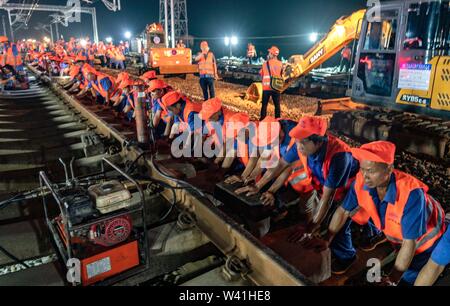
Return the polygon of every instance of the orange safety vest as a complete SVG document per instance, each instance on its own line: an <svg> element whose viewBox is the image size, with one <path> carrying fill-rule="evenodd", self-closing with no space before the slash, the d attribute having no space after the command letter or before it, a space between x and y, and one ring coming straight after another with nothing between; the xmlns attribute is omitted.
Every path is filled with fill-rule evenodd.
<svg viewBox="0 0 450 306"><path fill-rule="evenodd" d="M291 185L292 188L300 194L304 194L312 192L314 189L312 185L312 179L307 170L304 166L302 161L297 161L293 166L291 174L285 183L285 186Z"/></svg>
<svg viewBox="0 0 450 306"><path fill-rule="evenodd" d="M102 97L106 98L108 93L108 91L104 89L102 85L101 86L101 81L108 78L108 80L109 78L113 87L114 85L114 81L110 76L106 75L100 75L97 77L97 81L98 85L93 82L92 81L92 86ZM110 92L114 92L114 88L110 88L109 91Z"/></svg>
<svg viewBox="0 0 450 306"><path fill-rule="evenodd" d="M121 52L118 48L114 53L113 57L118 61L125 61L126 59L122 52L122 50Z"/></svg>
<svg viewBox="0 0 450 306"><path fill-rule="evenodd" d="M256 57L256 49L254 45L250 45L247 50L247 57L250 58Z"/></svg>
<svg viewBox="0 0 450 306"><path fill-rule="evenodd" d="M417 240L417 246L416 255L420 254L426 251L438 241L446 231L445 216L444 210L438 202L428 195L428 186L412 176L398 170L394 170L394 174L396 179L397 195L397 199L395 203L389 203L386 213L385 228L382 229L380 218L378 211L369 191L364 190L364 179L361 173L356 176L355 189L356 195L360 209L352 218L356 222L362 225L367 224L370 218L378 229L383 230L386 237L392 244L402 244L403 240L401 220L402 222L403 213L411 192L417 189L421 189L425 192L426 208L430 214L427 223L427 230L425 234Z"/></svg>
<svg viewBox="0 0 450 306"><path fill-rule="evenodd" d="M72 80L80 73L80 69L81 69L80 67L76 65L72 65L70 68L69 75Z"/></svg>
<svg viewBox="0 0 450 306"><path fill-rule="evenodd" d="M199 66L199 74L202 75L206 75L215 76L216 74L216 62L214 54L212 52L208 52L208 54L202 54L198 64Z"/></svg>
<svg viewBox="0 0 450 306"><path fill-rule="evenodd" d="M88 52L88 59L92 61L95 60L95 55L93 51L91 50L93 49L89 49Z"/></svg>
<svg viewBox="0 0 450 306"><path fill-rule="evenodd" d="M311 187L319 192L323 192L323 187L318 179L313 175L311 170L308 165L308 157L303 155L298 151L301 163L301 166L298 163L294 172L288 180L294 189L300 191L305 190L305 187L310 181ZM336 154L343 153L350 153L352 148L339 139L331 135L328 135L327 151L324 159L322 171L325 180L327 180L332 159ZM354 178L350 178L346 186L336 189L335 201L342 201L354 180ZM306 169L307 178L304 178L304 171L301 167L302 166Z"/></svg>
<svg viewBox="0 0 450 306"><path fill-rule="evenodd" d="M106 53L106 46L102 44L100 45L99 45L97 49L97 53L102 56L104 56Z"/></svg>
<svg viewBox="0 0 450 306"><path fill-rule="evenodd" d="M272 59L263 64L261 72L263 88L264 91L267 91L272 90L271 85L272 77L281 77L283 65L282 62L276 59ZM270 67L270 72L269 69L269 65Z"/></svg>
<svg viewBox="0 0 450 306"><path fill-rule="evenodd" d="M18 56L14 56L13 51L13 46L16 44L10 44L5 55L4 55L6 58L6 64L9 65L13 66L13 67L22 65L23 64L22 59L20 54L19 52ZM14 64L14 60L16 61L16 65Z"/></svg>

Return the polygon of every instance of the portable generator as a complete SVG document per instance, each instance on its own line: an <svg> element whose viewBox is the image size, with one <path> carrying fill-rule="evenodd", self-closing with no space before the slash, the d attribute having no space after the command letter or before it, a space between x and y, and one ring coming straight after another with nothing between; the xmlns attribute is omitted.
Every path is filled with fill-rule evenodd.
<svg viewBox="0 0 450 306"><path fill-rule="evenodd" d="M69 281L74 285L105 285L112 284L148 269L148 245L144 207L145 195L140 185L111 162L105 158L104 162L111 166L126 181L132 183L126 185L135 187L138 192L133 194L118 180L105 180L90 186L80 184L74 177L72 172L72 180L67 180L64 187L55 187L60 185L51 183L44 171L40 173L41 187L46 188L51 192L52 197L48 199L44 197L44 208L47 223L60 256L66 266L74 260L79 260L79 280ZM57 213L51 215L50 211L55 211L55 206ZM139 227L134 225L139 223Z"/></svg>

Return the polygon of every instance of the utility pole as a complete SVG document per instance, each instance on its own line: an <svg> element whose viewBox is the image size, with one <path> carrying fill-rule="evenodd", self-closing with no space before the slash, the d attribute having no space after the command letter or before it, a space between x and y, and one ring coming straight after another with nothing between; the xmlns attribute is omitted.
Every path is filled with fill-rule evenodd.
<svg viewBox="0 0 450 306"><path fill-rule="evenodd" d="M3 32L3 36L7 36L6 26L5 17L3 14L2 16Z"/></svg>
<svg viewBox="0 0 450 306"><path fill-rule="evenodd" d="M55 42L54 37L53 31L53 27L51 23L50 25L50 36L52 44Z"/></svg>
<svg viewBox="0 0 450 306"><path fill-rule="evenodd" d="M169 45L168 43L170 39L172 42L172 47L175 47L176 39L188 39L188 28L187 5L187 0L167 0L160 0L160 23L164 24L165 31L168 39L166 39L167 43L167 48Z"/></svg>
<svg viewBox="0 0 450 306"><path fill-rule="evenodd" d="M93 27L94 37L94 41L97 45L99 43L99 39L97 23L96 9L94 8L92 8L92 15Z"/></svg>
<svg viewBox="0 0 450 306"><path fill-rule="evenodd" d="M175 48L175 23L174 4L174 0L171 0L171 37L172 39L171 44L172 48Z"/></svg>
<svg viewBox="0 0 450 306"><path fill-rule="evenodd" d="M59 32L59 28L58 23L55 23L56 36L56 40L57 42L60 38Z"/></svg>
<svg viewBox="0 0 450 306"><path fill-rule="evenodd" d="M168 0L164 0L164 17L165 35L166 46L168 49L169 45L169 35L168 30L169 32L168 17Z"/></svg>

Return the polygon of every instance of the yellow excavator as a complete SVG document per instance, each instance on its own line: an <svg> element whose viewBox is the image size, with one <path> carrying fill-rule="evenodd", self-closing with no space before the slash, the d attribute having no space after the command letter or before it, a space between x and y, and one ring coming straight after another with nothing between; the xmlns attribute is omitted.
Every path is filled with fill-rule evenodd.
<svg viewBox="0 0 450 306"><path fill-rule="evenodd" d="M279 85L278 91L283 92L291 86L293 82L306 75L314 69L318 67L340 51L344 47L354 40L359 38L360 31L362 23L366 10L359 10L351 15L342 17L335 23L329 32L304 55L295 55L290 58L287 65L285 65L283 74L284 83ZM247 99L258 102L262 99L262 83L253 83L250 87L247 93Z"/></svg>
<svg viewBox="0 0 450 306"><path fill-rule="evenodd" d="M291 57L284 70L284 83L279 89L282 93L295 81L323 63L355 39L359 40L356 52L351 95L351 101L408 112L419 113L442 118L450 118L450 39L450 1L419 0L404 0L402 1L382 2L380 6L358 11L347 17L340 18L333 26L327 35L304 55L295 55ZM253 101L259 101L262 95L262 86L256 82L248 89L247 98Z"/></svg>

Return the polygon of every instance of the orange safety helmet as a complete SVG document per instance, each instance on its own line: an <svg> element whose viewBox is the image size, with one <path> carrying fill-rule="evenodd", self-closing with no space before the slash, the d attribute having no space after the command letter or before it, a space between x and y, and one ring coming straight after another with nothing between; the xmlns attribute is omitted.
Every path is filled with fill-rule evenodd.
<svg viewBox="0 0 450 306"><path fill-rule="evenodd" d="M212 116L213 115L218 112L222 109L222 101L218 98L213 98L203 103L201 112L199 114L199 118L204 121L208 121Z"/></svg>
<svg viewBox="0 0 450 306"><path fill-rule="evenodd" d="M280 53L280 51L278 47L274 46L273 46L268 50L269 54L271 54L275 56L278 56Z"/></svg>
<svg viewBox="0 0 450 306"><path fill-rule="evenodd" d="M144 80L145 81L156 79L157 77L156 71L152 70L150 71L149 71L145 73L141 76L140 75L140 79Z"/></svg>
<svg viewBox="0 0 450 306"><path fill-rule="evenodd" d="M4 36L0 36L0 43L4 43L9 41L8 37Z"/></svg>
<svg viewBox="0 0 450 306"><path fill-rule="evenodd" d="M173 91L168 93L162 98L162 102L165 107L169 107L176 104L182 100L183 98L183 97L180 92L176 91Z"/></svg>
<svg viewBox="0 0 450 306"><path fill-rule="evenodd" d="M366 144L359 148L355 148L351 149L352 154L354 158L361 162L363 160L392 165L394 164L395 160L396 147L394 143L383 141L371 142L373 143Z"/></svg>
<svg viewBox="0 0 450 306"><path fill-rule="evenodd" d="M301 140L306 139L312 136L312 135L325 136L328 129L328 124L327 120L321 117L314 117L306 116L301 119L298 124L289 134L290 137L294 139Z"/></svg>
<svg viewBox="0 0 450 306"><path fill-rule="evenodd" d="M148 90L150 92L152 92L158 89L163 89L168 87L168 83L167 85L164 81L157 79L155 79L150 82Z"/></svg>

